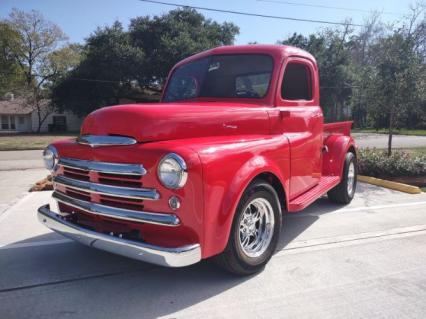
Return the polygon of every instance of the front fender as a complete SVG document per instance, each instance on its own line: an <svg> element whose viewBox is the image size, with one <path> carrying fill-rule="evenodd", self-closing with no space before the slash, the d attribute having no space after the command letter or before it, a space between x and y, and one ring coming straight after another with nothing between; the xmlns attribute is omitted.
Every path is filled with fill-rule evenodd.
<svg viewBox="0 0 426 319"><path fill-rule="evenodd" d="M259 141L252 141L244 143L240 143L222 148L218 147L213 154L201 151L200 156L203 168L204 188L204 205L205 209L204 216L205 223L204 228L204 236L203 259L215 255L223 251L227 243L236 209L245 189L255 177L263 173L273 174L281 183L286 195L288 189L290 169L289 148L287 139L282 136Z"/></svg>

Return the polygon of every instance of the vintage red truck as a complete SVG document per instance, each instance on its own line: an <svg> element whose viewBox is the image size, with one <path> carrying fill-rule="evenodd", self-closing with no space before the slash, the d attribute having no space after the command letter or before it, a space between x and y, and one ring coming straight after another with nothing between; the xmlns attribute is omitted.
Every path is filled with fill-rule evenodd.
<svg viewBox="0 0 426 319"><path fill-rule="evenodd" d="M317 65L313 56L299 48L275 45L222 46L194 55L178 63L170 72L160 103L120 105L102 108L88 115L76 140L59 141L48 146L43 155L46 166L52 173L54 185L52 203L39 208L38 217L43 224L55 231L89 246L155 264L174 267L186 266L211 257L227 270L239 274L251 274L263 268L275 251L282 224L282 215L300 211L325 194L334 202L346 204L352 200L356 186L356 146L350 134L351 122L323 124L323 114L319 101L319 78Z"/></svg>

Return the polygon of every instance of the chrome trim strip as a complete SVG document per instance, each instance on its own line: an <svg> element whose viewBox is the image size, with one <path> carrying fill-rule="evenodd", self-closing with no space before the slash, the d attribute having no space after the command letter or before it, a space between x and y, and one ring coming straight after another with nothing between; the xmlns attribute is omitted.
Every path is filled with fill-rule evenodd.
<svg viewBox="0 0 426 319"><path fill-rule="evenodd" d="M146 175L147 172L143 165L137 164L129 164L115 163L103 162L84 160L69 158L60 158L58 164L70 168L88 171L94 171L102 173L106 173L128 175Z"/></svg>
<svg viewBox="0 0 426 319"><path fill-rule="evenodd" d="M102 204L94 203L71 197L58 191L53 191L52 197L58 201L65 204L90 213L123 220L167 226L175 227L180 225L180 220L176 215L172 214L156 213L139 211L107 206Z"/></svg>
<svg viewBox="0 0 426 319"><path fill-rule="evenodd" d="M169 248L151 245L150 244L124 239L95 232L81 227L77 225L62 219L50 210L49 205L44 205L38 209L38 218L40 222L49 228L67 237L77 241L85 245L117 254L138 260L163 266L174 267L181 267L190 265L196 263L201 260L201 248L198 243L174 248Z"/></svg>
<svg viewBox="0 0 426 319"><path fill-rule="evenodd" d="M85 145L88 145L92 147L111 146L133 145L137 143L136 139L129 137L119 136L97 135L82 135L77 138L77 143Z"/></svg>
<svg viewBox="0 0 426 319"><path fill-rule="evenodd" d="M73 189L85 191L102 195L113 196L123 198L139 199L148 200L158 200L160 196L156 189L140 188L136 188L116 186L94 183L69 178L65 176L56 176L52 178L54 183L60 185Z"/></svg>

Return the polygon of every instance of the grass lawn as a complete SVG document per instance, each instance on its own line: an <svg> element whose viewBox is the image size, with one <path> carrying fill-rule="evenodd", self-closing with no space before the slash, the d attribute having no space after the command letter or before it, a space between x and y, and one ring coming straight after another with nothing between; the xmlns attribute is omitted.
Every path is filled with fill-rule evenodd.
<svg viewBox="0 0 426 319"><path fill-rule="evenodd" d="M43 149L49 144L57 140L71 138L75 138L79 133L63 133L65 134L57 133L53 133L51 134L30 134L8 135L0 135L0 151L17 150L36 150Z"/></svg>
<svg viewBox="0 0 426 319"><path fill-rule="evenodd" d="M425 130L417 129L402 129L398 130L395 130L394 133L396 135L411 135L422 136L426 136L426 128ZM356 129L352 129L352 132L357 133L373 133L388 134L388 133L387 129L381 129L377 130L373 128L364 128L360 129L354 128Z"/></svg>

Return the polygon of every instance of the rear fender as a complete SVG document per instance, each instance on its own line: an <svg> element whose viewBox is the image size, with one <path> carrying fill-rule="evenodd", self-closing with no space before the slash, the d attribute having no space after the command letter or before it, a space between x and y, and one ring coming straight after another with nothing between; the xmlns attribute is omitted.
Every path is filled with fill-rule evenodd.
<svg viewBox="0 0 426 319"><path fill-rule="evenodd" d="M323 175L328 176L337 176L341 177L343 173L344 162L346 154L352 146L356 150L354 139L350 136L342 135L329 135L324 142L326 149L323 156Z"/></svg>

